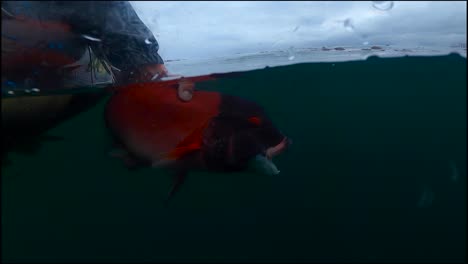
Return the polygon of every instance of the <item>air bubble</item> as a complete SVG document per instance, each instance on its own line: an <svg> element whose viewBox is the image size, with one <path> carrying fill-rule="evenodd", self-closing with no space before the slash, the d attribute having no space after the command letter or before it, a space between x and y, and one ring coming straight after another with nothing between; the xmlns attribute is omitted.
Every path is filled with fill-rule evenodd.
<svg viewBox="0 0 468 264"><path fill-rule="evenodd" d="M363 42L363 45L369 45L369 43L370 42L367 41Z"/></svg>
<svg viewBox="0 0 468 264"><path fill-rule="evenodd" d="M146 38L148 39L145 39L145 43L149 45L149 44L153 44L153 43L150 39Z"/></svg>
<svg viewBox="0 0 468 264"><path fill-rule="evenodd" d="M14 95L14 91L11 91L11 90L7 92L8 94L13 95Z"/></svg>
<svg viewBox="0 0 468 264"><path fill-rule="evenodd" d="M388 11L392 9L394 5L394 2L392 1L372 1L372 6L376 9L383 11Z"/></svg>
<svg viewBox="0 0 468 264"><path fill-rule="evenodd" d="M40 92L40 89L36 88L32 88L31 91L36 92Z"/></svg>

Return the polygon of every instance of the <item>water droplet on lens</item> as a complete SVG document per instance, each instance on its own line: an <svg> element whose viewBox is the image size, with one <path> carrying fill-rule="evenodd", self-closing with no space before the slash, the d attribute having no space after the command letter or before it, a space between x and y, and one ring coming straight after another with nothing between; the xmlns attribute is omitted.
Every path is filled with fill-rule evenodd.
<svg viewBox="0 0 468 264"><path fill-rule="evenodd" d="M343 25L345 28L347 30L351 32L355 31L354 30L354 26L352 20L349 18L348 18L343 21Z"/></svg>
<svg viewBox="0 0 468 264"><path fill-rule="evenodd" d="M145 39L145 43L148 44L152 44L153 42L149 39Z"/></svg>
<svg viewBox="0 0 468 264"><path fill-rule="evenodd" d="M295 57L294 47L290 47L288 50L288 60L292 61L293 59L294 61Z"/></svg>
<svg viewBox="0 0 468 264"><path fill-rule="evenodd" d="M383 11L387 11L392 9L394 5L394 2L392 1L372 1L372 6L376 9Z"/></svg>

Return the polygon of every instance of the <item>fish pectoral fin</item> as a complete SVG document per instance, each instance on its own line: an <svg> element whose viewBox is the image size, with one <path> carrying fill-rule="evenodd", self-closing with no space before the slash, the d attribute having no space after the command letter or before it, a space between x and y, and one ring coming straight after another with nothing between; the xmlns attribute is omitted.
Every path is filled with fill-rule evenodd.
<svg viewBox="0 0 468 264"><path fill-rule="evenodd" d="M155 168L165 167L176 164L176 162L180 160L187 155L196 151L200 149L200 145L195 143L189 145L177 147L170 152L165 154L160 155L160 158L152 163L151 166Z"/></svg>
<svg viewBox="0 0 468 264"><path fill-rule="evenodd" d="M180 158L190 153L198 150L201 148L200 144L196 143L192 143L192 144L185 145L183 146L177 147L172 151L165 156L164 158L171 160L175 160Z"/></svg>
<svg viewBox="0 0 468 264"><path fill-rule="evenodd" d="M194 130L177 145L173 150L168 153L161 155L160 161L155 163L156 166L160 166L160 164L164 164L181 159L185 156L201 149L203 140L203 134L209 122L205 122L204 124Z"/></svg>
<svg viewBox="0 0 468 264"><path fill-rule="evenodd" d="M186 170L178 170L174 175L174 182L172 187L168 194L166 199L165 201L166 205L174 196L179 190L182 185L185 181L188 171Z"/></svg>
<svg viewBox="0 0 468 264"><path fill-rule="evenodd" d="M159 168L166 167L170 165L175 164L176 160L172 159L165 158L163 159L162 159L152 162L151 167L155 168Z"/></svg>

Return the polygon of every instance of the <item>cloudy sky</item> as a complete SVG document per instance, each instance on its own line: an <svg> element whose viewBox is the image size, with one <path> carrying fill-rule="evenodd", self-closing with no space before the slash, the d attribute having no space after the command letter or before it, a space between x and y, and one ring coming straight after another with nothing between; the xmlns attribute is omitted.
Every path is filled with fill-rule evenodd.
<svg viewBox="0 0 468 264"><path fill-rule="evenodd" d="M292 46L296 48L331 46L392 45L407 47L446 47L458 43L466 43L466 1L411 2L385 1L351 1L347 2L329 1L271 1L214 1L173 2L169 1L157 2L131 2L140 17L154 33L160 44L160 54L166 59L209 58L244 53L285 49Z"/></svg>

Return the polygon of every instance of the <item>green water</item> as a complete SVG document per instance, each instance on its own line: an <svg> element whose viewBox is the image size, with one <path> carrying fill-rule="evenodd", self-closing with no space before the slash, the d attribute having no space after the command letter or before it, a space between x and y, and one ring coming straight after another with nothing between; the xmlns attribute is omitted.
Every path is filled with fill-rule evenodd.
<svg viewBox="0 0 468 264"><path fill-rule="evenodd" d="M152 169L128 171L119 160L109 158L110 142L103 123L104 102L49 131L48 135L63 137L63 140L43 141L34 154L10 153L10 164L2 167L2 261L53 262L69 261L92 262L193 261L296 261L360 261L402 261L445 262L466 261L466 59L456 55L447 56L381 59L375 58L357 62L302 64L246 72L242 76L203 83L197 87L239 95L253 99L263 105L279 128L295 142L290 149L274 160L282 173L273 177L250 174L224 174L192 173L169 207L165 208L162 202L170 187L170 176L165 172Z"/></svg>

